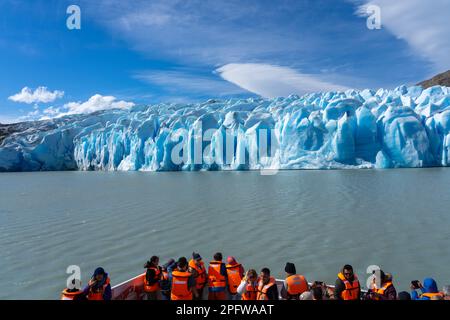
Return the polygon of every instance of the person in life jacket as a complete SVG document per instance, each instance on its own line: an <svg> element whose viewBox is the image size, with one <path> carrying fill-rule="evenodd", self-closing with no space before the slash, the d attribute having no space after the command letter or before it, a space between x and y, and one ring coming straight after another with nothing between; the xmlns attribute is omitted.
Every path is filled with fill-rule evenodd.
<svg viewBox="0 0 450 320"><path fill-rule="evenodd" d="M240 297L237 291L237 289L241 282L244 276L244 271L245 273L243 266L239 263L238 263L234 257L230 256L227 259L226 269L227 271L228 287L228 291L230 295L231 300L240 300Z"/></svg>
<svg viewBox="0 0 450 320"><path fill-rule="evenodd" d="M148 260L144 266L147 269L144 278L144 294L147 300L161 300L160 287L160 281L162 277L162 270L159 264L159 257L155 256L152 256L149 261Z"/></svg>
<svg viewBox="0 0 450 320"><path fill-rule="evenodd" d="M181 257L176 264L176 268L174 270L172 265L168 267L169 274L169 278L171 282L171 300L193 300L193 297L197 295L197 292L195 286L195 280L192 274L188 270L188 262L185 257Z"/></svg>
<svg viewBox="0 0 450 320"><path fill-rule="evenodd" d="M438 287L436 281L432 278L428 278L424 279L423 284L419 282L419 286L422 293L419 295L416 290L412 285L411 287L412 291L411 292L411 299L414 300L430 300L439 299L443 298L443 294L439 292Z"/></svg>
<svg viewBox="0 0 450 320"><path fill-rule="evenodd" d="M203 296L203 291L207 283L207 274L205 266L199 253L197 253L193 252L192 257L193 257L189 262L189 266L190 270L194 276L196 284L196 288L198 296L199 297L194 297L194 300L201 300Z"/></svg>
<svg viewBox="0 0 450 320"><path fill-rule="evenodd" d="M264 268L261 270L260 277L258 283L258 287L257 300L279 300L278 291L275 278L270 275L270 271L268 268Z"/></svg>
<svg viewBox="0 0 450 320"><path fill-rule="evenodd" d="M388 273L384 273L383 270L379 270L379 274L373 273L377 275L373 279L372 287L368 290L367 297L368 300L397 300L397 293L395 288L393 284L392 275Z"/></svg>
<svg viewBox="0 0 450 320"><path fill-rule="evenodd" d="M338 279L336 280L334 294L334 299L339 300L360 300L361 292L360 284L358 278L354 273L352 265L345 265L342 270L338 275Z"/></svg>
<svg viewBox="0 0 450 320"><path fill-rule="evenodd" d="M227 272L225 263L221 262L223 258L222 253L218 252L219 253L214 254L214 260L210 262L208 269L208 300L226 300L227 298L226 292L228 280L227 279Z"/></svg>
<svg viewBox="0 0 450 320"><path fill-rule="evenodd" d="M84 296L83 294L83 290L80 289L75 286L75 279L73 279L72 282L72 286L63 290L61 296L61 300L85 300L86 298L85 294Z"/></svg>
<svg viewBox="0 0 450 320"><path fill-rule="evenodd" d="M83 291L83 295L87 296L87 300L111 300L112 296L111 286L110 283L110 279L108 275L102 267L98 267L95 271L87 285Z"/></svg>
<svg viewBox="0 0 450 320"><path fill-rule="evenodd" d="M291 300L299 300L302 293L308 291L309 289L308 283L306 279L303 275L296 274L296 266L292 263L288 262L285 267L286 277L285 281L283 282L283 286L281 290L281 295L284 299Z"/></svg>
<svg viewBox="0 0 450 320"><path fill-rule="evenodd" d="M161 274L160 285L161 299L164 300L170 300L171 283L169 277L168 267L175 264L176 263L174 259L170 259L167 263L162 266L161 269L162 273Z"/></svg>
<svg viewBox="0 0 450 320"><path fill-rule="evenodd" d="M257 299L258 289L258 279L257 272L253 269L249 269L245 275L237 289L237 293L241 296L242 300L255 300Z"/></svg>

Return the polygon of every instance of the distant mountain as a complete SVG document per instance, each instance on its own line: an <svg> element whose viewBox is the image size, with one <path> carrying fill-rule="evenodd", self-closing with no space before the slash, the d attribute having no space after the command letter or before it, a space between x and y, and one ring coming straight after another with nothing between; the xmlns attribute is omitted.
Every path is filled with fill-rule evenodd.
<svg viewBox="0 0 450 320"><path fill-rule="evenodd" d="M450 87L450 70L447 71L440 74L439 74L428 80L423 81L419 83L417 84L421 86L425 89L434 86L439 85L443 86Z"/></svg>

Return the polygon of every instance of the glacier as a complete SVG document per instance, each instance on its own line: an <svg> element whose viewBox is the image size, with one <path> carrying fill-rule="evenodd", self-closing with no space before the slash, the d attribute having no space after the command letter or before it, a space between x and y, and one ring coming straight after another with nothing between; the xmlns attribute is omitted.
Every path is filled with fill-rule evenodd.
<svg viewBox="0 0 450 320"><path fill-rule="evenodd" d="M14 130L0 141L0 171L98 170L117 171L170 171L292 169L401 168L412 168L442 166L450 166L450 88L439 86L423 89L419 86L403 86L393 90L383 89L348 90L344 92L331 92L313 93L302 96L292 95L284 98L266 99L261 98L209 100L202 103L180 104L173 103L135 106L130 109L115 109L18 124L20 129Z"/></svg>

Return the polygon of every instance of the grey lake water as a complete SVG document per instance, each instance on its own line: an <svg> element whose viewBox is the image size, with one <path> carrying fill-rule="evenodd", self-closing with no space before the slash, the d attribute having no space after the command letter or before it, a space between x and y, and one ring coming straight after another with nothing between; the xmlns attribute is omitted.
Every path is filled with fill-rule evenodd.
<svg viewBox="0 0 450 320"><path fill-rule="evenodd" d="M256 172L176 172L158 173L136 172L68 172L0 173L0 299L57 299L66 282L66 268L70 265L80 265L84 285L94 268L100 265L108 271L114 285L144 271L143 264L152 255L160 255L161 262L199 251L207 262L215 251L234 256L248 268L270 267L275 276L282 277L285 261L294 262L309 281L318 280L333 283L340 268L347 263L352 264L364 284L367 276L366 269L369 265L378 265L393 275L398 290L408 289L411 280L434 276L440 286L450 283L450 168L430 169L310 171L283 171L271 176L263 176Z"/></svg>

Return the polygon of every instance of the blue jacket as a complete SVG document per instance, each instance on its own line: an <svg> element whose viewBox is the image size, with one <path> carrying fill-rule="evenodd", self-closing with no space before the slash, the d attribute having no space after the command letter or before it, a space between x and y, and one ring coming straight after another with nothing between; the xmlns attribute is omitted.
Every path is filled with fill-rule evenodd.
<svg viewBox="0 0 450 320"><path fill-rule="evenodd" d="M424 293L438 293L439 291L435 280L431 278L426 278L423 283L423 288L421 288L422 295ZM414 300L430 300L430 298L426 297L420 297L416 290L413 290L411 293L411 299Z"/></svg>

